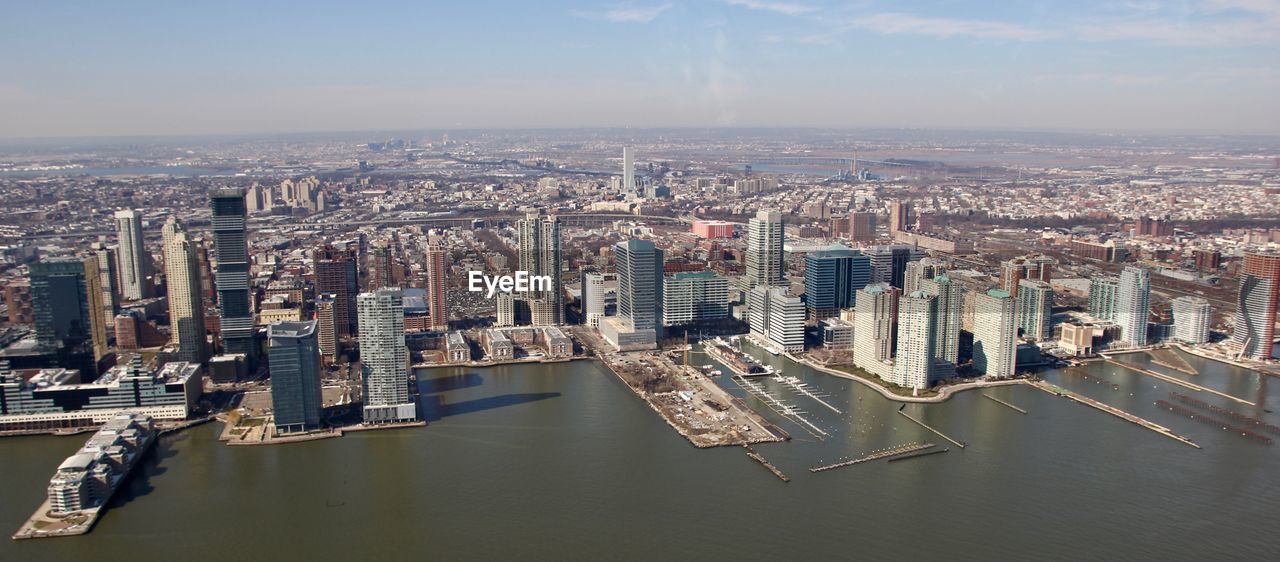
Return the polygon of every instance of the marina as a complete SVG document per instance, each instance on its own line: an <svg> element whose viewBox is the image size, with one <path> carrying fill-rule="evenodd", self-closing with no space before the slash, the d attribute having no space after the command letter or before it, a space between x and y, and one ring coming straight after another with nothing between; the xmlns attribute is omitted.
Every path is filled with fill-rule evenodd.
<svg viewBox="0 0 1280 562"><path fill-rule="evenodd" d="M784 376L780 375L773 378L773 380L790 388L799 394L809 397L828 409L837 414L844 414L841 410L830 404L824 399L830 397L818 389L808 384L793 376Z"/></svg>
<svg viewBox="0 0 1280 562"><path fill-rule="evenodd" d="M805 417L806 412L793 405L785 403L771 393L760 384L741 376L735 376L731 379L741 388L762 401L774 412L796 423L814 436L820 438L827 438L830 434L817 426Z"/></svg>
<svg viewBox="0 0 1280 562"><path fill-rule="evenodd" d="M776 371L771 367L764 365L754 358L742 351L732 347L731 343L721 338L717 337L704 344L703 349L709 356L718 361L731 370L736 375L742 377L753 377L774 375Z"/></svg>

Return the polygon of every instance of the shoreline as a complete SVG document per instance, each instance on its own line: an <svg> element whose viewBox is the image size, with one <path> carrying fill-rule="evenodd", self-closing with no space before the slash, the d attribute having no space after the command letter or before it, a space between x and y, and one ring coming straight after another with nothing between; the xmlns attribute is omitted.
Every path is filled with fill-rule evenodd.
<svg viewBox="0 0 1280 562"><path fill-rule="evenodd" d="M901 396L893 393L882 386L858 376L823 366L809 359L799 359L789 354L785 354L787 358L795 363L809 367L826 374L850 380L854 380L874 389L887 399L894 401L908 403L941 403L950 399L953 395L964 391L1003 386L1030 384L1027 379L1011 379L991 381L975 381L946 386L938 390L938 395L927 397Z"/></svg>

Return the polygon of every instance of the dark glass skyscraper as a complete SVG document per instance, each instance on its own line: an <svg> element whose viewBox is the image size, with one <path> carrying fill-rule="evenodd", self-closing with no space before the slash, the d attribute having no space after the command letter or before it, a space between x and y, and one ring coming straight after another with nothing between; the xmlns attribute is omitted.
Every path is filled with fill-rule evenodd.
<svg viewBox="0 0 1280 562"><path fill-rule="evenodd" d="M837 245L829 249L806 254L805 287L806 306L811 317L819 319L837 316L840 309L852 308L855 304L856 292L871 283L872 277L871 259L857 250Z"/></svg>
<svg viewBox="0 0 1280 562"><path fill-rule="evenodd" d="M268 327L268 352L271 381L271 390L274 424L280 433L310 430L319 427L322 404L321 391L321 364L316 320L301 322L281 322Z"/></svg>
<svg viewBox="0 0 1280 562"><path fill-rule="evenodd" d="M215 277L221 321L220 327L224 352L244 354L248 363L253 365L257 357L257 346L255 342L254 316L252 311L249 287L249 259L246 240L246 222L245 189L236 187L213 189L209 195L212 209L211 224L213 232L217 269Z"/></svg>

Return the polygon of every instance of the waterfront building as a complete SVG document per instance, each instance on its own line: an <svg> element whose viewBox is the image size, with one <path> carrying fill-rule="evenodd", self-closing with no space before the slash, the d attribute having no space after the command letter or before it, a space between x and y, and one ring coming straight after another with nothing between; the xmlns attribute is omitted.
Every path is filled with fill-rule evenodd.
<svg viewBox="0 0 1280 562"><path fill-rule="evenodd" d="M594 328L598 328L600 321L605 317L605 274L584 269L580 272L581 286L580 309L582 323Z"/></svg>
<svg viewBox="0 0 1280 562"><path fill-rule="evenodd" d="M871 284L858 291L855 307L854 323L854 365L887 381L893 370L892 357L895 347L895 335L897 327L900 291L885 283Z"/></svg>
<svg viewBox="0 0 1280 562"><path fill-rule="evenodd" d="M664 326L720 320L727 318L729 314L728 279L707 271L702 272L682 272L666 277L663 282L662 293L662 322ZM603 312L603 295L599 294L599 309ZM602 286L597 290L598 294L603 292Z"/></svg>
<svg viewBox="0 0 1280 562"><path fill-rule="evenodd" d="M431 244L426 251L426 273L428 306L430 317L430 331L447 331L450 317L447 294L447 274L449 270L449 254L447 248L439 244Z"/></svg>
<svg viewBox="0 0 1280 562"><path fill-rule="evenodd" d="M774 211L762 211L748 222L748 235L745 268L744 288L750 289L758 285L772 286L781 284L784 278L783 248L784 244L784 225L781 213Z"/></svg>
<svg viewBox="0 0 1280 562"><path fill-rule="evenodd" d="M321 426L321 412L323 404L321 389L321 363L316 320L301 322L280 322L268 327L268 354L271 384L272 414L277 433L285 433L314 430Z"/></svg>
<svg viewBox="0 0 1280 562"><path fill-rule="evenodd" d="M142 300L151 296L150 261L145 249L141 218L141 213L134 209L117 211L114 215L117 227L118 243L117 256L119 261L118 270L123 298L130 300Z"/></svg>
<svg viewBox="0 0 1280 562"><path fill-rule="evenodd" d="M195 247L184 225L174 217L169 217L162 229L164 262L171 332L178 349L177 357L182 361L202 363L208 359L209 353L205 327L204 309Z"/></svg>
<svg viewBox="0 0 1280 562"><path fill-rule="evenodd" d="M1242 356L1254 359L1265 360L1273 356L1277 309L1280 304L1280 253L1247 252L1244 257L1233 330L1232 341L1239 349Z"/></svg>
<svg viewBox="0 0 1280 562"><path fill-rule="evenodd" d="M363 418L365 423L378 423L412 421L417 420L417 406L409 392L409 356L405 341L403 293L398 288L381 288L357 295L357 307L364 401Z"/></svg>
<svg viewBox="0 0 1280 562"><path fill-rule="evenodd" d="M256 364L258 353L253 311L251 305L249 278L249 258L246 235L245 189L236 187L212 189L210 196L212 214L210 219L213 232L215 256L217 267L215 282L220 319L219 328L223 344L223 353L243 355L249 369Z"/></svg>
<svg viewBox="0 0 1280 562"><path fill-rule="evenodd" d="M519 237L519 267L531 276L545 276L551 279L551 288L545 291L536 291L520 297L529 300L543 298L551 308L553 324L563 324L563 292L561 274L562 267L560 222L557 216L541 216L536 213L528 213L525 218L516 223Z"/></svg>
<svg viewBox="0 0 1280 562"><path fill-rule="evenodd" d="M994 289L974 296L973 363L974 370L984 373L988 378L1006 378L1015 375L1018 325L1018 309L1016 299L1006 291Z"/></svg>
<svg viewBox="0 0 1280 562"><path fill-rule="evenodd" d="M634 239L618 243L613 246L618 280L617 316L603 319L600 325L601 335L618 349L637 349L655 347L662 334L663 274L663 252L655 247L651 241Z"/></svg>
<svg viewBox="0 0 1280 562"><path fill-rule="evenodd" d="M1090 280L1090 290L1088 300L1088 311L1090 315L1099 320L1110 321L1116 321L1116 308L1119 290L1119 279L1115 277L1095 277Z"/></svg>
<svg viewBox="0 0 1280 562"><path fill-rule="evenodd" d="M1115 312L1115 320L1120 327L1120 341L1139 347L1147 345L1147 338L1150 303L1150 271L1144 268L1133 266L1126 266L1120 275Z"/></svg>
<svg viewBox="0 0 1280 562"><path fill-rule="evenodd" d="M336 338L340 340L355 334L357 330L357 316L355 310L355 299L359 291L359 275L355 250L339 249L327 244L314 250L312 254L315 289L317 293L332 295L333 300L332 305L333 323Z"/></svg>
<svg viewBox="0 0 1280 562"><path fill-rule="evenodd" d="M138 462L157 437L157 430L151 417L144 414L122 413L111 417L80 449L60 464L47 489L47 495L50 511L55 514L68 514L102 507L110 498L134 464Z"/></svg>
<svg viewBox="0 0 1280 562"><path fill-rule="evenodd" d="M97 425L124 411L139 412L159 419L172 420L186 419L198 404L203 388L203 376L200 364L181 362L170 362L155 370L143 367L140 356L134 354L134 360L127 364L116 365L91 382L83 381L79 372L62 368L44 369L29 377L9 369L7 360L0 363L0 431L70 428Z"/></svg>
<svg viewBox="0 0 1280 562"><path fill-rule="evenodd" d="M938 380L934 366L936 361L935 357L937 328L937 298L921 291L902 296L899 302L898 331L895 357L891 376L887 380L899 386L916 390L928 389Z"/></svg>
<svg viewBox="0 0 1280 562"><path fill-rule="evenodd" d="M801 297L788 295L786 289L780 288L773 288L769 290L768 303L768 342L775 348L787 353L796 353L803 352L805 348L805 306Z"/></svg>
<svg viewBox="0 0 1280 562"><path fill-rule="evenodd" d="M961 329L961 319L963 312L963 288L948 276L940 273L935 277L918 280L919 291L935 297L936 333L934 338L935 346L935 359L953 365L958 364L959 337Z"/></svg>
<svg viewBox="0 0 1280 562"><path fill-rule="evenodd" d="M1019 308L1018 319L1018 326L1022 331L1024 337L1038 341L1048 341L1052 335L1052 319L1053 293L1049 282L1027 279L1020 279L1018 287L1018 294L1015 298Z"/></svg>
<svg viewBox="0 0 1280 562"><path fill-rule="evenodd" d="M1210 303L1205 298L1189 296L1181 296L1172 300L1172 311L1174 327L1174 338L1179 341L1191 344L1201 344L1209 341L1212 316Z"/></svg>
<svg viewBox="0 0 1280 562"><path fill-rule="evenodd" d="M871 282L872 273L871 260L859 251L836 245L828 249L805 254L805 302L811 318L818 320L837 316L840 310L851 308L855 305L857 291Z"/></svg>
<svg viewBox="0 0 1280 562"><path fill-rule="evenodd" d="M854 348L854 323L838 318L827 318L818 323L819 334L823 347L832 350L848 351Z"/></svg>

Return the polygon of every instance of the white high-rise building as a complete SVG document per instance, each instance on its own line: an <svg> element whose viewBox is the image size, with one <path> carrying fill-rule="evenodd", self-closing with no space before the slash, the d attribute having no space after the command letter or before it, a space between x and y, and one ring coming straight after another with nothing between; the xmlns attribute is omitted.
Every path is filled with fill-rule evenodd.
<svg viewBox="0 0 1280 562"><path fill-rule="evenodd" d="M1018 284L1016 300L1019 312L1017 317L1018 327L1022 329L1024 337L1038 341L1048 341L1052 335L1052 322L1053 292L1049 283L1037 280L1021 279Z"/></svg>
<svg viewBox="0 0 1280 562"><path fill-rule="evenodd" d="M1205 298L1190 296L1182 296L1172 300L1172 309L1174 328L1174 339L1185 343L1196 344L1209 342L1212 310L1209 302Z"/></svg>
<svg viewBox="0 0 1280 562"><path fill-rule="evenodd" d="M758 341L767 341L768 337L769 324L768 303L770 295L770 289L766 286L758 286L749 290L746 297L747 303L747 318L751 337Z"/></svg>
<svg viewBox="0 0 1280 562"><path fill-rule="evenodd" d="M582 323L597 329L600 322L606 314L605 287L606 274L595 272L584 271L581 275L581 307Z"/></svg>
<svg viewBox="0 0 1280 562"><path fill-rule="evenodd" d="M496 327L510 327L515 325L515 298L513 294L508 292L500 292L495 296L496 304Z"/></svg>
<svg viewBox="0 0 1280 562"><path fill-rule="evenodd" d="M894 337L897 320L900 292L886 283L872 284L857 291L854 319L854 365L887 381L893 370L892 356L894 349Z"/></svg>
<svg viewBox="0 0 1280 562"><path fill-rule="evenodd" d="M937 298L936 346L935 358L955 366L958 362L959 336L961 328L961 319L963 312L963 292L961 286L951 280L949 276L939 273L936 277L921 279L915 282L919 290Z"/></svg>
<svg viewBox="0 0 1280 562"><path fill-rule="evenodd" d="M781 284L784 277L783 260L784 226L781 214L776 211L759 211L755 218L750 219L748 226L748 243L745 268L745 281L747 290L759 285L771 286Z"/></svg>
<svg viewBox="0 0 1280 562"><path fill-rule="evenodd" d="M921 290L920 282L924 280L932 280L945 273L945 266L942 261L935 258L926 257L916 261L908 261L905 265L903 284L903 290L906 295Z"/></svg>
<svg viewBox="0 0 1280 562"><path fill-rule="evenodd" d="M1128 265L1121 274L1117 293L1115 319L1120 328L1120 340L1136 347L1147 346L1147 333L1150 299L1150 273L1147 269Z"/></svg>
<svg viewBox="0 0 1280 562"><path fill-rule="evenodd" d="M899 301L898 332L893 374L889 381L899 386L916 390L926 389L933 385L936 379L934 366L935 362L937 313L937 298L922 291L918 291L909 295L904 295Z"/></svg>
<svg viewBox="0 0 1280 562"><path fill-rule="evenodd" d="M699 272L682 272L666 277L663 284L663 325L667 326L725 319L729 314L728 279L707 271ZM601 296L601 307L603 311L603 296ZM601 281L601 291L603 291L603 281Z"/></svg>
<svg viewBox="0 0 1280 562"><path fill-rule="evenodd" d="M149 264L145 250L141 219L141 215L138 211L129 209L116 212L115 217L117 225L118 245L117 257L119 261L118 273L120 278L121 293L126 300L140 300L151 296L149 277Z"/></svg>
<svg viewBox="0 0 1280 562"><path fill-rule="evenodd" d="M774 288L769 291L768 306L768 341L775 347L787 353L794 353L803 352L805 348L805 308L802 298L795 296L789 296L786 290L781 288Z"/></svg>
<svg viewBox="0 0 1280 562"><path fill-rule="evenodd" d="M374 291L358 295L357 302L361 365L363 378L364 402L363 418L365 423L383 423L417 420L417 407L409 392L409 355L405 340L403 294L399 288L381 288Z"/></svg>
<svg viewBox="0 0 1280 562"><path fill-rule="evenodd" d="M986 293L975 295L974 299L973 360L973 369L984 373L988 378L1005 378L1013 376L1016 368L1017 322L1018 307L1016 301L1006 290L991 290Z"/></svg>
<svg viewBox="0 0 1280 562"><path fill-rule="evenodd" d="M164 261L171 331L174 341L177 345L179 360L192 363L201 363L208 359L209 353L206 334L204 309L196 247L183 224L171 215L162 228Z"/></svg>
<svg viewBox="0 0 1280 562"><path fill-rule="evenodd" d="M634 155L631 147L625 146L623 149L623 170L622 191L625 193L630 193L635 191L636 186L634 174Z"/></svg>
<svg viewBox="0 0 1280 562"><path fill-rule="evenodd" d="M548 276L552 282L549 290L532 292L521 297L531 300L544 299L543 306L550 312L542 317L551 324L563 324L563 296L561 271L562 267L560 224L557 216L541 216L536 213L528 213L526 218L518 221L517 228L519 235L519 267L532 276Z"/></svg>

